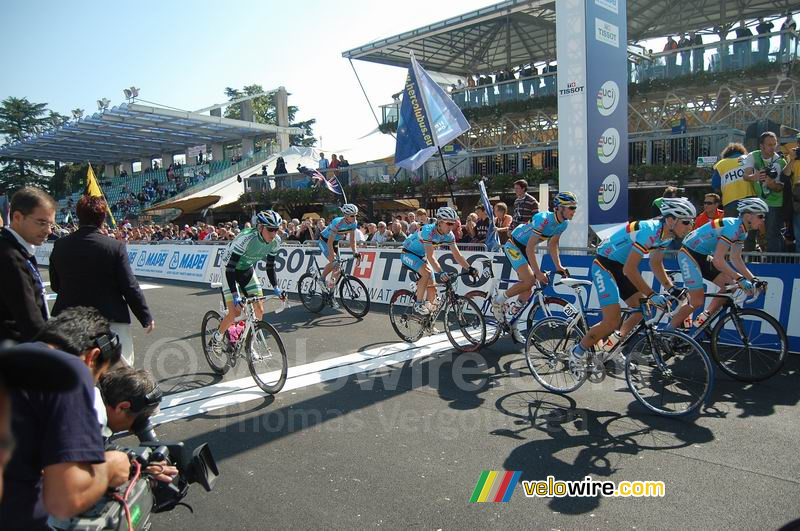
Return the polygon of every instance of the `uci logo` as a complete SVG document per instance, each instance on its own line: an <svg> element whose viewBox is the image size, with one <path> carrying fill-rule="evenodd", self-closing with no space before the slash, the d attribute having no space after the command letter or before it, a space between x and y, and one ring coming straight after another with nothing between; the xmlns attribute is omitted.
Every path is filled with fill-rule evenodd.
<svg viewBox="0 0 800 531"><path fill-rule="evenodd" d="M605 178L600 187L598 193L598 204L601 210L606 211L610 210L616 203L620 195L621 184L618 175L612 174Z"/></svg>
<svg viewBox="0 0 800 531"><path fill-rule="evenodd" d="M606 289L604 280L602 272L600 269L597 269L594 274L594 281L599 293L603 293Z"/></svg>
<svg viewBox="0 0 800 531"><path fill-rule="evenodd" d="M597 95L597 106L599 113L603 116L610 116L617 108L619 100L619 87L617 83L612 80L608 80L600 88Z"/></svg>
<svg viewBox="0 0 800 531"><path fill-rule="evenodd" d="M174 251L170 260L169 267L170 270L174 270L178 268L180 261L180 254L178 251Z"/></svg>
<svg viewBox="0 0 800 531"><path fill-rule="evenodd" d="M147 256L147 252L142 250L137 263L137 267L141 267L145 264Z"/></svg>
<svg viewBox="0 0 800 531"><path fill-rule="evenodd" d="M600 162L607 164L614 160L619 150L620 140L620 136L618 130L614 128L607 128L597 142L597 155Z"/></svg>

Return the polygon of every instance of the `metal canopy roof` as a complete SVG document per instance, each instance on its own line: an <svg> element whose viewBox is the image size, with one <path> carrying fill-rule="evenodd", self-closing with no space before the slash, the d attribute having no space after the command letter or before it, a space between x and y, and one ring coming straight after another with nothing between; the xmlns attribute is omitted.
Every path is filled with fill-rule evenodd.
<svg viewBox="0 0 800 531"><path fill-rule="evenodd" d="M87 161L112 163L185 152L187 148L203 144L219 143L280 133L303 134L302 129L269 125L131 103L126 103L19 142L0 147L0 156L16 159L55 160L66 162L82 162Z"/></svg>
<svg viewBox="0 0 800 531"><path fill-rule="evenodd" d="M555 2L551 0L507 0L500 3L397 35L383 39L343 52L343 57L402 67L408 67L410 49L425 67L433 71L461 75L479 72L485 73L522 64L556 59L555 30ZM710 30L720 25L728 29L740 20L784 14L790 7L797 9L797 0L627 0L629 42L693 31Z"/></svg>

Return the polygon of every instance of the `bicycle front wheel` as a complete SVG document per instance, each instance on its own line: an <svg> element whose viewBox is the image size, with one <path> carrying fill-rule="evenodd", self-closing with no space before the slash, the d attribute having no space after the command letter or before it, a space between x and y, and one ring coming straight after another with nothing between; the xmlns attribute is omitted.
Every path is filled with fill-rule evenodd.
<svg viewBox="0 0 800 531"><path fill-rule="evenodd" d="M298 294L303 305L312 313L318 313L322 309L324 304L323 291L325 288L321 279L310 273L305 273L300 278L298 282Z"/></svg>
<svg viewBox="0 0 800 531"><path fill-rule="evenodd" d="M394 330L401 339L407 342L412 343L420 339L424 332L429 317L420 315L413 311L416 298L415 294L408 290L402 289L394 292L390 301L389 311L390 321Z"/></svg>
<svg viewBox="0 0 800 531"><path fill-rule="evenodd" d="M461 352L474 352L482 347L486 338L486 329L484 319L479 307L472 299L462 296L456 296L447 306L444 317L445 329L446 334L452 345Z"/></svg>
<svg viewBox="0 0 800 531"><path fill-rule="evenodd" d="M491 346L499 339L502 333L502 327L495 318L491 310L491 300L486 292L479 290L472 290L464 296L469 298L481 309L481 313L483 317L486 330L485 339L482 346Z"/></svg>
<svg viewBox="0 0 800 531"><path fill-rule="evenodd" d="M286 352L282 341L276 329L270 324L260 320L248 336L246 345L248 366L251 374L257 385L265 392L269 394L278 393L283 387L287 378L288 364Z"/></svg>
<svg viewBox="0 0 800 531"><path fill-rule="evenodd" d="M535 323L545 318L554 316L571 318L573 315L566 315L565 308L570 304L565 299L553 296L544 297L544 308L535 302L529 308L527 319L527 330L530 331L533 327Z"/></svg>
<svg viewBox="0 0 800 531"><path fill-rule="evenodd" d="M678 416L689 415L700 407L710 396L712 390L714 373L710 359L703 349L691 338L685 334L675 331L660 330L656 332L644 334L632 344L626 358L625 369L627 384L637 400L649 410L664 416Z"/></svg>
<svg viewBox="0 0 800 531"><path fill-rule="evenodd" d="M573 370L570 366L570 353L574 346L578 344L583 336L583 332L576 327L569 329L569 321L561 317L554 316L542 319L532 326L529 332L525 347L525 355L528 366L535 379L545 388L555 393L568 393L578 389L586 380L589 373L585 370Z"/></svg>
<svg viewBox="0 0 800 531"><path fill-rule="evenodd" d="M723 372L740 381L749 382L762 381L776 374L783 367L788 351L788 340L783 326L772 316L761 310L753 309L738 309L728 313L716 323L711 333L711 354Z"/></svg>
<svg viewBox="0 0 800 531"><path fill-rule="evenodd" d="M354 317L358 318L362 318L369 312L370 306L370 298L368 290L362 281L354 276L346 275L342 279L339 285L339 297L341 305Z"/></svg>
<svg viewBox="0 0 800 531"><path fill-rule="evenodd" d="M222 375L228 372L230 366L228 362L228 353L223 351L216 353L212 350L212 342L213 334L218 330L221 323L222 317L217 311L211 310L206 313L203 318L201 328L201 337L204 354L212 370L216 373Z"/></svg>

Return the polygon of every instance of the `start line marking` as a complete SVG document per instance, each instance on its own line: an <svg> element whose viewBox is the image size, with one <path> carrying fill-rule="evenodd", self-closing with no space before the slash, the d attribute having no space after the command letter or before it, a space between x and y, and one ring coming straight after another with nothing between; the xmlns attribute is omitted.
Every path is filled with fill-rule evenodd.
<svg viewBox="0 0 800 531"><path fill-rule="evenodd" d="M162 288L164 286L144 283L140 283L139 286L141 290L145 290L158 289ZM57 299L57 294L53 293L46 293L46 300L53 301ZM42 283L46 287L50 286L50 281L46 281Z"/></svg>

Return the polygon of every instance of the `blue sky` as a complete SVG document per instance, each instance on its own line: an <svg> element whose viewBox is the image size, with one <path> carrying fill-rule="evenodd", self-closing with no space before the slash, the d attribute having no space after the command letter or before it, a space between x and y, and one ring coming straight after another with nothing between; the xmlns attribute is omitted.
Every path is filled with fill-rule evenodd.
<svg viewBox="0 0 800 531"><path fill-rule="evenodd" d="M299 119L317 118L316 134L326 150L350 146L354 140L377 127L347 60L341 57L342 51L494 3L486 0L406 0L402 2L342 0L327 2L316 0L275 1L139 0L133 2L4 0L0 9L4 21L0 39L0 100L9 96L26 97L33 102L47 102L52 109L67 115L77 106L94 113L97 99L107 96L115 106L123 101L122 89L134 85L141 88L141 98L190 111L224 101L224 87L258 83L266 89L284 85L290 93L290 104L300 107ZM354 61L373 106L391 102L391 94L401 90L405 74L403 69Z"/></svg>

